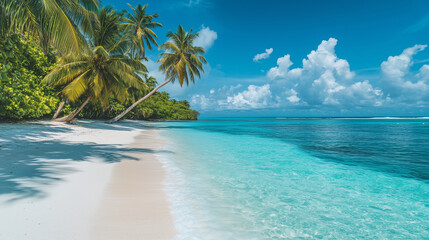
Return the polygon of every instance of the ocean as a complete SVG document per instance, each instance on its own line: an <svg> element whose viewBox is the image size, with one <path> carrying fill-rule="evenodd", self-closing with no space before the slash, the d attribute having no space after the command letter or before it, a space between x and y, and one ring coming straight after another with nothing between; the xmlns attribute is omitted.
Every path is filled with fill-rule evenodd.
<svg viewBox="0 0 429 240"><path fill-rule="evenodd" d="M176 239L392 239L429 239L429 118L403 119L399 118L325 119L261 118L257 119L206 119L189 122L162 122L153 124L160 130L161 136L169 140L164 152L158 154L167 171L166 188L179 233Z"/></svg>

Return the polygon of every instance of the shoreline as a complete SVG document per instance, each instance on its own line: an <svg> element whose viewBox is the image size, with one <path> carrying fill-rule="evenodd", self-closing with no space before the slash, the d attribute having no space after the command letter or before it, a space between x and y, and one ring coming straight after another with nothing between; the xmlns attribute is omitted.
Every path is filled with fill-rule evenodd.
<svg viewBox="0 0 429 240"><path fill-rule="evenodd" d="M149 128L138 122L128 122L111 125L95 121L79 121L75 126L41 121L18 125L2 125L4 135L0 136L1 157L0 168L0 239L169 239L173 238L176 232L170 207L164 188L163 181L166 173L156 155L166 142L157 135L158 130Z"/></svg>
<svg viewBox="0 0 429 240"><path fill-rule="evenodd" d="M135 137L135 142L130 146L133 148L140 148L144 146L145 151L141 153L133 153L130 155L139 159L135 160L124 160L116 164L113 170L110 180L105 189L93 227L91 234L91 239L171 239L177 234L170 209L171 204L168 201L163 182L165 178L166 173L159 159L155 156L156 152L162 151L163 145L167 143L158 136L157 130L145 130Z"/></svg>

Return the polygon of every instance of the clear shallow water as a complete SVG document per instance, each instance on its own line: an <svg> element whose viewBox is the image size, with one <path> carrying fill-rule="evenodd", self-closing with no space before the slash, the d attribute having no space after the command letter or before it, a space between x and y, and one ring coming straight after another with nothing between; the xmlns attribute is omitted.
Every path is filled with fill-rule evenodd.
<svg viewBox="0 0 429 240"><path fill-rule="evenodd" d="M169 173L167 188L173 207L179 232L178 239L283 239L288 238L319 239L429 239L429 119L222 119L191 122L172 122L155 124L162 129L161 134L171 140L168 149L171 153L160 155Z"/></svg>

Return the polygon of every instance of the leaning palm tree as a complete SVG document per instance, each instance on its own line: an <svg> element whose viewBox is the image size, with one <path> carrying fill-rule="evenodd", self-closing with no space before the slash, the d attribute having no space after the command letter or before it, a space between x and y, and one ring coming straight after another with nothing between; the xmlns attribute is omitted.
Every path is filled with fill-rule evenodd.
<svg viewBox="0 0 429 240"><path fill-rule="evenodd" d="M82 32L86 32L86 38L88 39L81 38L80 46L83 51L92 51L90 50L98 46L102 46L105 50L111 54L120 54L124 50L120 47L124 45L122 39L123 27L121 26L121 22L123 13L119 13L114 10L110 7L102 8L94 15L85 19L80 26L81 26ZM63 100L60 104L52 119L55 120L61 112L62 109L65 105L67 99L65 99L63 94L61 94Z"/></svg>
<svg viewBox="0 0 429 240"><path fill-rule="evenodd" d="M123 28L121 24L123 13L119 13L115 10L110 7L105 7L96 12L94 17L89 18L88 22L82 25L83 31L86 32L87 41L82 41L80 45L82 49L82 51L87 52L100 46L104 48L106 52L110 55L117 55L122 57L120 58L125 58L122 53L124 48L124 44L122 40L123 36ZM53 121L57 118L65 104L67 98L64 98L64 94L61 94L63 100L60 104L56 112L53 117ZM70 58L67 57L59 59L59 64L61 67L64 63L63 60L70 61ZM71 61L75 61L72 58Z"/></svg>
<svg viewBox="0 0 429 240"><path fill-rule="evenodd" d="M115 55L111 56L102 46L98 46L91 51L85 52L76 57L69 55L60 58L58 66L42 80L44 84L56 86L59 85L66 85L62 91L62 93L69 101L74 102L82 97L86 97L81 106L67 116L55 120L65 123L70 122L89 102L98 103L104 108L108 106L109 97L114 97L121 101L125 101L127 96L127 90L129 87L140 88L144 87L144 81L140 76L147 71L146 67L139 61L123 57L123 55Z"/></svg>
<svg viewBox="0 0 429 240"><path fill-rule="evenodd" d="M161 63L159 70L165 74L166 80L165 82L155 88L142 98L137 101L126 110L108 122L112 123L118 121L140 103L148 98L162 87L171 82L178 80L181 88L185 82L187 86L190 82L195 83L195 76L202 77L200 72L204 72L203 68L203 64L207 62L204 56L200 56L206 52L202 47L195 46L193 45L194 39L198 37L198 33L192 33L192 29L188 32L184 31L183 27L180 24L176 33L169 32L167 36L170 40L160 46L160 48L165 51L159 55L162 57L157 61Z"/></svg>
<svg viewBox="0 0 429 240"><path fill-rule="evenodd" d="M161 27L163 25L157 22L153 22L153 19L158 17L158 14L154 14L150 15L146 13L147 4L143 6L139 4L135 8L128 4L134 12L128 14L123 18L123 22L122 24L125 28L126 36L129 46L125 54L125 55L130 54L132 58L145 58L145 50L146 46L149 50L152 50L152 44L158 47L158 43L156 42L157 36L152 29L157 27Z"/></svg>

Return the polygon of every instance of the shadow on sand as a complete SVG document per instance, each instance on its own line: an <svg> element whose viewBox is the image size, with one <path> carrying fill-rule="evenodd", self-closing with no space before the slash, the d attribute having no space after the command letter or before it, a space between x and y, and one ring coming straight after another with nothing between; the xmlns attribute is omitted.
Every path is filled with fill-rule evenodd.
<svg viewBox="0 0 429 240"><path fill-rule="evenodd" d="M89 161L95 157L106 163L111 163L118 162L125 159L134 160L140 160L131 156L131 153L158 153L167 151L158 151L147 148L131 148L118 144L98 144L87 142L83 143L62 141L54 139L51 136L56 133L71 133L72 129L68 126L63 126L59 125L54 127L47 124L38 124L36 123L24 124L0 124L0 197L6 195L12 196L9 201L14 201L27 198L42 198L45 194L42 186L52 185L63 180L63 175L77 170L68 164L72 161ZM128 131L137 128L143 128L143 125L135 123L131 124L128 123L111 125L111 124L85 122L78 125L86 128ZM30 182L35 184L22 184L22 182Z"/></svg>

